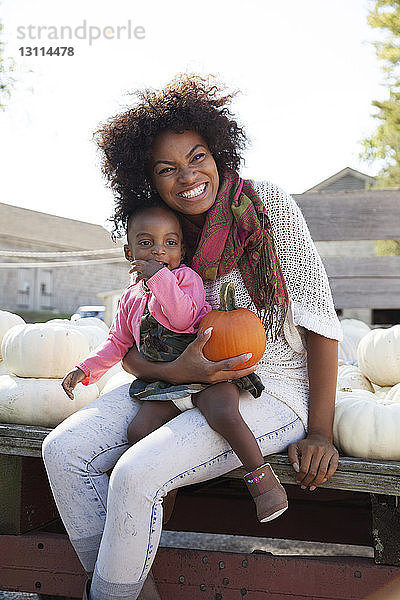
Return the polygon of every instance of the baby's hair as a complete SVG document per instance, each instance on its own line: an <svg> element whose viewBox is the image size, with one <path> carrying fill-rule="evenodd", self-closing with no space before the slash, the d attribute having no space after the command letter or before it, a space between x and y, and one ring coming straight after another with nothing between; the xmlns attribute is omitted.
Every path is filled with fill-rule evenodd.
<svg viewBox="0 0 400 600"><path fill-rule="evenodd" d="M149 200L147 204L143 204L139 206L134 207L131 211L127 217L125 231L126 229L126 236L128 236L128 231L131 224L134 218L136 218L140 214L142 214L155 208L161 208L166 211L174 215L178 222L182 231L181 216L175 212L166 204L158 197L154 197Z"/></svg>

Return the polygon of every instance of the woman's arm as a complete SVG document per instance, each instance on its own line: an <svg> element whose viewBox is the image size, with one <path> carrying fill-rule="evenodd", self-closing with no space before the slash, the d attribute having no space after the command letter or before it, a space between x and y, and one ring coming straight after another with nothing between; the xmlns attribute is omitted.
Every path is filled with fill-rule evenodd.
<svg viewBox="0 0 400 600"><path fill-rule="evenodd" d="M216 383L242 377L254 372L256 366L244 369L232 371L231 369L247 360L251 356L243 355L216 362L209 361L204 356L202 351L211 334L211 327L195 339L177 359L171 362L152 362L143 358L135 347L131 348L122 361L123 368L128 372L145 381L150 382L160 380L175 384L199 382L206 383Z"/></svg>
<svg viewBox="0 0 400 600"><path fill-rule="evenodd" d="M307 356L310 391L308 433L306 438L289 446L289 459L294 468L298 472L297 481L303 487L309 486L311 491L332 476L336 470L338 463L338 453L333 444L333 424L335 400L336 393L338 342L307 330Z"/></svg>

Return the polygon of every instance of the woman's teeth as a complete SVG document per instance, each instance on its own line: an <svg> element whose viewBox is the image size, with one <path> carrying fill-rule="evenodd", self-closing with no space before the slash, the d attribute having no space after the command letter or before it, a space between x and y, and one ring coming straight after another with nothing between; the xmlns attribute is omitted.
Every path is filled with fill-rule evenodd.
<svg viewBox="0 0 400 600"><path fill-rule="evenodd" d="M205 183L191 190L179 193L178 195L179 195L184 198L190 199L200 195L205 191L207 183Z"/></svg>

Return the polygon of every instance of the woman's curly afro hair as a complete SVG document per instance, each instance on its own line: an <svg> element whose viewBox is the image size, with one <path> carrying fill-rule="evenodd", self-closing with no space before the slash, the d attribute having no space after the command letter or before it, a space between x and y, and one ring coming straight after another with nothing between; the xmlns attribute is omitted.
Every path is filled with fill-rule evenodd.
<svg viewBox="0 0 400 600"><path fill-rule="evenodd" d="M94 137L102 153L102 171L115 196L114 213L111 220L114 224L113 236L125 234L127 221L132 211L139 205L147 204L154 194L150 186L149 164L153 142L158 134L164 130L170 130L179 133L189 130L196 131L206 142L214 158L220 175L229 170L238 171L242 159L241 155L246 143L246 137L242 128L238 125L228 107L236 93L226 93L225 87L219 83L213 76L203 77L191 74L181 74L176 77L163 89L156 91L148 89L136 91L139 102L131 108L113 117L105 123L94 133Z"/></svg>

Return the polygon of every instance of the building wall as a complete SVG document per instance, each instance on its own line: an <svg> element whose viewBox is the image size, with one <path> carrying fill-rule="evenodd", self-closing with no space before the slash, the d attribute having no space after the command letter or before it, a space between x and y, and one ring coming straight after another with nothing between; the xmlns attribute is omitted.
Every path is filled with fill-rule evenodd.
<svg viewBox="0 0 400 600"><path fill-rule="evenodd" d="M324 192L334 192L356 190L365 190L365 183L360 179L351 175L345 175L336 181L323 187L324 188L319 191Z"/></svg>
<svg viewBox="0 0 400 600"><path fill-rule="evenodd" d="M376 256L374 240L351 240L349 241L322 241L314 242L321 257L344 257L348 256L359 257Z"/></svg>
<svg viewBox="0 0 400 600"><path fill-rule="evenodd" d="M87 304L96 305L101 305L97 293L125 287L129 284L129 266L125 259L121 257L121 262L107 264L100 264L65 267L52 267L50 260L47 268L21 268L17 265L22 262L36 262L43 259L9 258L0 257L0 262L15 262L17 268L13 269L0 268L0 309L13 312L46 310L58 313L74 313L78 306ZM35 247L28 243L18 244L0 240L0 249L7 250L43 251L43 248ZM47 252L58 249L47 248Z"/></svg>
<svg viewBox="0 0 400 600"><path fill-rule="evenodd" d="M349 241L323 241L315 242L316 247L321 257L346 257L350 256L357 257L371 257L376 255L374 241L370 240L353 240ZM359 319L371 326L373 319L373 312L370 308L355 307L342 309L342 318L351 319ZM335 308L341 309L340 305Z"/></svg>

